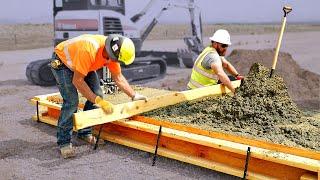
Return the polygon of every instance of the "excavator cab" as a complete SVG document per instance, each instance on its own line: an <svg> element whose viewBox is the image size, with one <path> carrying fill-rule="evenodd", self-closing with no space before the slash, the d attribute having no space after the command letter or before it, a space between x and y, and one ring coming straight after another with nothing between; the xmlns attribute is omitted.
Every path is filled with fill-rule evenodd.
<svg viewBox="0 0 320 180"><path fill-rule="evenodd" d="M122 14L125 14L125 1L123 0L54 0L54 8L57 10L54 10L55 15L60 10L58 9L63 7L63 10L94 10L99 9L110 10L118 12Z"/></svg>
<svg viewBox="0 0 320 180"><path fill-rule="evenodd" d="M122 73L131 84L140 84L165 77L167 65L183 65L183 67L192 67L194 60L203 48L202 43L201 15L198 7L195 5L194 0L184 0L182 4L175 0L152 0L139 12L131 17L126 14L125 7L125 0L53 0L53 4L54 46L63 41L83 34L102 34L107 36L110 34L120 34L130 38L134 42L136 51L136 58L132 64L128 66L122 66ZM178 52L156 51L146 51L142 50L142 45L154 27L159 21L160 16L166 11L174 8L182 8L188 10L190 14L192 33L192 37L187 37L184 40L188 48L187 50L178 50ZM44 86L54 85L56 82L48 65L51 59L45 59L32 62L27 66L26 73L28 80L34 84ZM105 68L98 71L99 76L103 80L101 85L109 84L113 85L107 70Z"/></svg>

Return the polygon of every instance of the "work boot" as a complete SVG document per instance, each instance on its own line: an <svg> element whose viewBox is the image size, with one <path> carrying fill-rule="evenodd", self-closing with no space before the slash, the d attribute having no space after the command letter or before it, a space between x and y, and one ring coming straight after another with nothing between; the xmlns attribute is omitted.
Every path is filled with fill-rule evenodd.
<svg viewBox="0 0 320 180"><path fill-rule="evenodd" d="M94 135L90 134L90 135L77 137L80 139L92 145L95 145L97 141L97 139ZM98 145L101 145L105 144L104 140L99 138Z"/></svg>
<svg viewBox="0 0 320 180"><path fill-rule="evenodd" d="M64 146L61 148L60 149L61 154L64 159L75 157L75 150L72 146L72 144L71 144Z"/></svg>

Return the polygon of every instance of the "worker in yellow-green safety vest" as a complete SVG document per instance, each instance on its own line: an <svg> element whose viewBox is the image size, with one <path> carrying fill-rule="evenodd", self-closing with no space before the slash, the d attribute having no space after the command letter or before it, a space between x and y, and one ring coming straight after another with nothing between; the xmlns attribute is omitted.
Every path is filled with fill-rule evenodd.
<svg viewBox="0 0 320 180"><path fill-rule="evenodd" d="M234 93L236 89L232 85L230 80L240 80L245 78L239 74L237 70L233 66L233 65L224 58L228 46L231 45L230 37L229 32L223 29L219 29L214 33L212 37L210 37L211 42L211 46L206 47L200 54L195 61L189 83L188 84L188 89L193 89L222 83L229 89ZM225 69L233 76L228 77L224 70Z"/></svg>

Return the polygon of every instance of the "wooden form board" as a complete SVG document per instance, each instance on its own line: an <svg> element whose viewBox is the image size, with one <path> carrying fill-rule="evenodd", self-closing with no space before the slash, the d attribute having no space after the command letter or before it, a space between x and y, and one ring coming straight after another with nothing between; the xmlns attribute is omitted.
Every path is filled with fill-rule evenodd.
<svg viewBox="0 0 320 180"><path fill-rule="evenodd" d="M242 155L246 155L248 145L244 144L236 143L220 139L210 137L177 130L169 128L163 127L162 130L162 135L178 140L187 141L196 144L224 150ZM259 147L251 146L251 157L255 157L261 159L266 159L270 161L292 166L294 167L301 168L315 172L320 168L320 161L307 158L284 153L271 150L264 149ZM129 128L136 129L146 132L157 134L159 129L159 126L154 125L141 122L137 121L118 121L113 123L125 127Z"/></svg>
<svg viewBox="0 0 320 180"><path fill-rule="evenodd" d="M293 147L291 147L262 140L245 137L241 136L218 132L205 130L194 127L162 120L156 120L149 117L139 116L134 116L129 119L133 120L164 127L192 133L220 139L237 143L245 144L249 146L254 146L270 150L294 155L308 158L318 160L320 160L320 152L314 151L312 151L308 149Z"/></svg>
<svg viewBox="0 0 320 180"><path fill-rule="evenodd" d="M251 139L241 139L241 142L236 143L225 139L223 135L219 136L212 132L201 134L201 130L195 130L176 125L169 124L166 128L166 124L155 120L150 121L143 117L136 116L131 119L137 119L140 121L142 117L146 122L131 121L120 121L104 124L102 136L104 139L127 146L143 150L149 152L153 152L157 132L159 125L164 125L163 131L163 135L160 142L159 155L211 169L233 175L241 177L243 172L243 167L246 147L250 146L252 149L252 158L249 164L249 174L248 178L253 179L270 179L274 178L279 179L315 179L320 179L319 153L305 150L295 151L299 148L292 148L295 153L291 152L290 147L278 149L278 145L274 144L276 148L272 148L272 143L267 143L267 146L263 146L263 142L254 143ZM37 96L32 100L33 104L38 101L38 104L42 110L39 116L40 121L56 126L58 116L60 112L60 106L54 103L50 104L46 100L49 95ZM280 149L290 153L280 152L280 150ZM33 116L33 119L37 120L37 116ZM269 169L265 173L264 169ZM250 145L246 144L250 141Z"/></svg>
<svg viewBox="0 0 320 180"><path fill-rule="evenodd" d="M92 126L127 118L139 114L159 108L164 107L175 104L190 100L194 100L200 98L228 93L231 91L223 85L215 85L213 86L205 87L196 89L179 92L175 92L155 97L149 98L147 103L143 100L131 102L120 104L114 106L114 112L111 114L105 114L102 109L96 109L88 111L79 112L74 114L74 125L76 130ZM232 82L233 87L239 87L241 82L240 80Z"/></svg>
<svg viewBox="0 0 320 180"><path fill-rule="evenodd" d="M160 142L160 147L158 150L159 155L218 171L237 176L242 177L245 157L247 145L191 133L163 127ZM254 146L251 146L251 156L249 163L249 173L247 178L252 179L317 179L317 171L320 167L320 161L316 160L283 153ZM137 121L122 120L104 124L103 127L102 138L109 141L149 152L154 152L154 147L159 126ZM40 121L56 126L58 118L50 117L50 113L43 113L40 117ZM32 118L37 120L37 115ZM96 130L100 127L97 125Z"/></svg>
<svg viewBox="0 0 320 180"><path fill-rule="evenodd" d="M167 128L162 128L159 147L158 151L159 155L197 165L236 176L241 177L243 176L247 145L222 140ZM310 179L317 179L317 174L320 167L320 161L287 154L251 146L251 153L247 178L252 179L299 179L302 177L307 177ZM150 152L154 152L159 126L152 125L135 121L119 121L110 123L103 125L102 137L106 140L145 151Z"/></svg>

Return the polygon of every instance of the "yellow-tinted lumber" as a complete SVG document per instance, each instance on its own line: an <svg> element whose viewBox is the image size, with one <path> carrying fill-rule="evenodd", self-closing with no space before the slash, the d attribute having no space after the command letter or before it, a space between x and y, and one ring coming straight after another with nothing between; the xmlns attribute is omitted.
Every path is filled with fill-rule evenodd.
<svg viewBox="0 0 320 180"><path fill-rule="evenodd" d="M175 123L164 120L159 120L148 117L140 116L134 116L129 119L133 120L146 123L178 130L206 136L238 143L242 144L244 143L249 146L253 146L271 150L284 153L286 154L290 154L308 158L318 160L320 160L320 152L309 150L309 149L294 147L287 146L266 141L237 135L232 135L232 134L213 131L210 131L187 125Z"/></svg>
<svg viewBox="0 0 320 180"><path fill-rule="evenodd" d="M299 178L301 179L299 180L317 180L317 178L318 180L317 175L309 174L305 174Z"/></svg>
<svg viewBox="0 0 320 180"><path fill-rule="evenodd" d="M205 97L209 96L220 95L226 93L230 93L230 90L223 85L215 85L213 86L205 87L192 90L171 93L160 96L149 98L147 103L143 100L131 102L120 104L114 106L114 112L111 114L105 114L102 109L96 109L88 111L80 112L74 114L74 123L75 129L82 129L87 127L101 124L127 118L132 116L166 106L172 105L186 101ZM239 87L241 83L239 79L238 81L233 81L232 84L235 87Z"/></svg>
<svg viewBox="0 0 320 180"><path fill-rule="evenodd" d="M201 145L223 150L239 154L246 155L246 150L247 152L248 145L241 144L219 139L213 138L206 136L181 131L163 127L162 130L162 135L175 139L189 142ZM320 161L308 158L292 155L270 150L252 146L251 149L251 156L256 158L278 163L294 167L305 169L310 171L317 172L320 167ZM155 125L148 124L136 121L128 121L126 122L120 121L113 123L126 127L139 130L146 132L157 134L159 127Z"/></svg>
<svg viewBox="0 0 320 180"><path fill-rule="evenodd" d="M196 161L186 161L193 164L199 165L197 160L203 160L210 162L219 163L233 168L234 169L239 169L243 172L246 156L244 153L236 153L225 150L226 146L219 149L219 144L213 144L216 142L210 142L203 144L205 142L195 143L198 139L188 138L186 140L178 139L179 134L168 134L164 128L159 141L159 147L172 151L179 154L184 154L183 158L188 157L195 157ZM152 130L145 131L144 128L138 125L135 129L130 127L137 126L126 127L119 124L121 122L117 121L117 122L108 123L103 125L103 129L100 135L103 135L103 139L109 135L118 137L118 141L111 141L122 145L122 140L129 140L135 142L131 144L123 144L124 145L143 150L146 150L135 144L135 143L148 145L154 148L157 140L157 133ZM299 168L292 166L279 163L257 158L256 153L253 156L251 153L248 172L250 172L248 178L252 180L256 178L250 177L250 173L257 173L262 175L274 177L278 179L298 179L305 174L309 173L311 174L315 174L315 172L309 171L303 168ZM243 174L234 174L230 173L230 169L219 168L215 170L242 177ZM167 157L175 159L175 156L165 156ZM181 159L177 158L177 160L184 161L186 159ZM99 126L94 130L98 131L100 128ZM212 169L206 166L202 166L208 168Z"/></svg>
<svg viewBox="0 0 320 180"><path fill-rule="evenodd" d="M240 177L244 176L243 175L243 169L233 167L226 165L222 163L216 162L193 156L181 153L168 149L159 146L158 151L158 155L166 157L180 161L196 165L217 171L226 173L232 175ZM153 153L154 151L154 146L137 141L124 137L112 134L107 134L102 132L101 137L106 140L119 144L138 149L148 152ZM260 180L264 180L269 179L267 180L277 179L272 177L248 171L248 175L247 178Z"/></svg>
<svg viewBox="0 0 320 180"><path fill-rule="evenodd" d="M61 109L61 105L51 102L45 99L41 99L33 98L30 100L31 104L36 105L37 101L38 103L38 105L49 107L51 108L60 110Z"/></svg>

